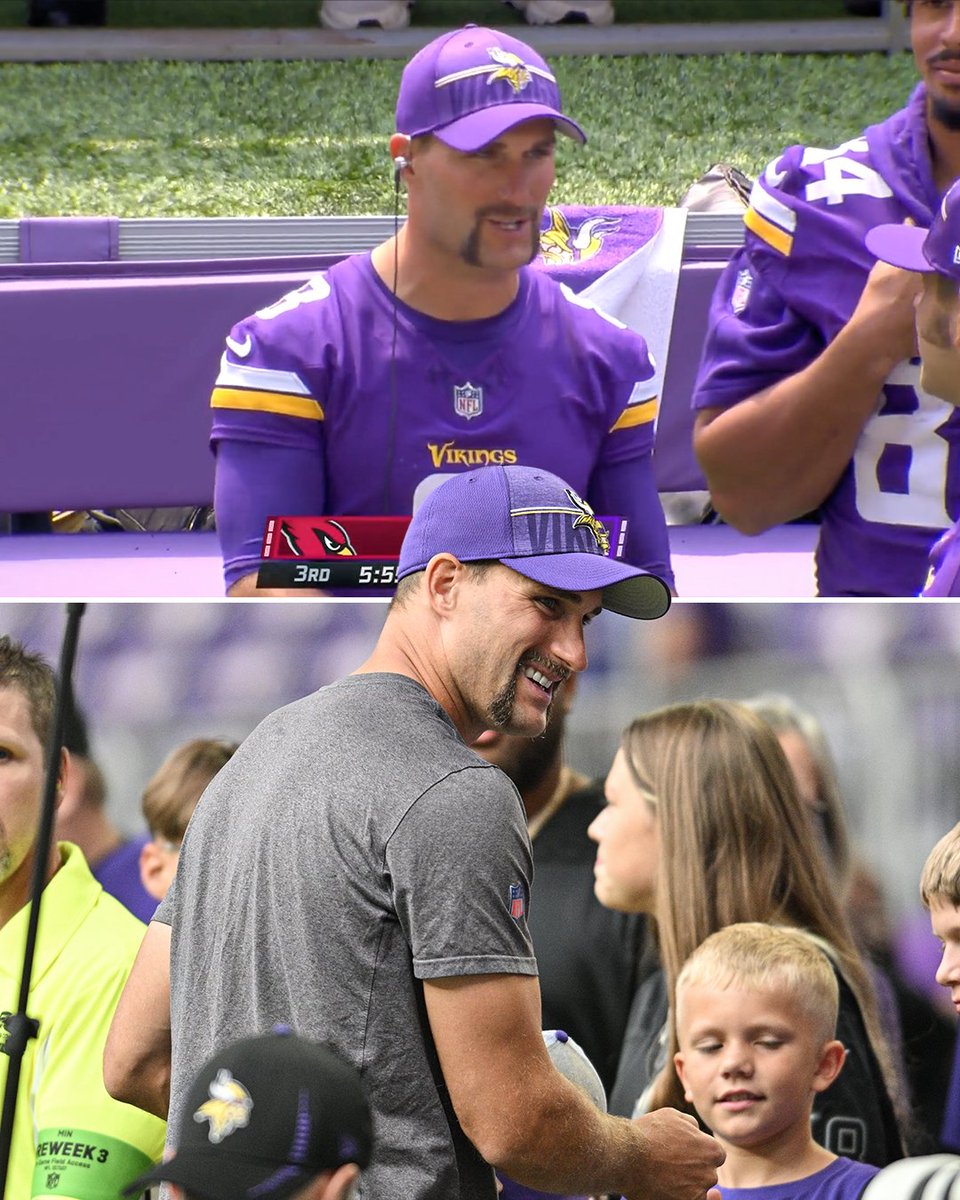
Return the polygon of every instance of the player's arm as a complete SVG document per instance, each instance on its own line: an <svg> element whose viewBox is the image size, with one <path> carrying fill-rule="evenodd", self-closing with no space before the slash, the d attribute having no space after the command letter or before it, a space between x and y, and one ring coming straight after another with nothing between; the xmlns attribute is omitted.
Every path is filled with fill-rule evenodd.
<svg viewBox="0 0 960 1200"><path fill-rule="evenodd" d="M313 589L258 589L256 585L266 521L269 516L322 513L322 497L326 494L321 454L312 449L224 440L218 443L214 503L228 595L234 596L306 596L320 594Z"/></svg>
<svg viewBox="0 0 960 1200"><path fill-rule="evenodd" d="M851 458L866 421L875 412L884 380L898 363L916 353L913 328L913 303L918 277L879 262L871 271L856 309L836 338L801 369L742 397L725 395L723 403L710 407L710 365L718 366L720 375L734 342L749 353L759 375L766 371L780 349L788 354L810 336L781 301L779 305L763 278L756 274L745 312L731 312L731 294L737 274L737 264L730 265L718 284L695 402L699 408L694 427L694 448L717 512L742 533L756 533L814 510L833 489Z"/></svg>
<svg viewBox="0 0 960 1200"><path fill-rule="evenodd" d="M716 1142L699 1131L693 1118L667 1109L633 1122L601 1114L587 1097L552 1066L540 1032L540 996L537 978L525 975L478 975L425 980L424 989L428 1018L453 1106L463 1129L485 1159L518 1182L542 1190L564 1194L609 1192L627 1197L656 1196L661 1200L696 1200L716 1183L716 1169L724 1156Z"/></svg>
<svg viewBox="0 0 960 1200"><path fill-rule="evenodd" d="M623 558L632 564L654 573L664 580L675 595L675 587L666 524L653 469L653 454L659 390L655 364L643 337L632 331L624 334L615 359L615 375L605 386L611 402L607 416L610 426L590 479L588 499L595 513L625 517L627 521Z"/></svg>
<svg viewBox="0 0 960 1200"><path fill-rule="evenodd" d="M229 595L310 595L304 590L255 589L266 520L272 515L306 515L323 513L326 501L326 481L324 468L325 390L323 373L303 363L317 324L334 317L327 305L332 291L320 275L272 305L232 327L210 400L212 413L211 446L215 456L214 507L223 560L226 589Z"/></svg>
<svg viewBox="0 0 960 1200"><path fill-rule="evenodd" d="M149 925L113 1017L103 1056L103 1076L106 1089L112 1097L164 1118L169 1106L171 1045L170 1036L170 962L171 926L155 919Z"/></svg>

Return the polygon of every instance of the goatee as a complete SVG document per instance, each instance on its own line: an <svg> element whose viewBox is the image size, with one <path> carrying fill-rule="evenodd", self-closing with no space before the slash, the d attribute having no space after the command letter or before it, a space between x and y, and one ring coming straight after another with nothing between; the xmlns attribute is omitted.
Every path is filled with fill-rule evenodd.
<svg viewBox="0 0 960 1200"><path fill-rule="evenodd" d="M950 131L960 131L960 103L949 102L941 97L931 97L931 117Z"/></svg>

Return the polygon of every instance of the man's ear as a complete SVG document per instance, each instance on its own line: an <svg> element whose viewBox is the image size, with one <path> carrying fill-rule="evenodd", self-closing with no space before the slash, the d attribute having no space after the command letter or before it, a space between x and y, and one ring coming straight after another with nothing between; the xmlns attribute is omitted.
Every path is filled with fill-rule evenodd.
<svg viewBox="0 0 960 1200"><path fill-rule="evenodd" d="M396 159L399 157L405 160L406 166L402 169L408 169L412 164L412 139L407 135L397 132L390 137L389 147L391 160L396 164Z"/></svg>
<svg viewBox="0 0 960 1200"><path fill-rule="evenodd" d="M830 1086L839 1074L843 1066L847 1053L843 1044L835 1038L826 1042L820 1052L818 1063L812 1086L815 1092L823 1092Z"/></svg>
<svg viewBox="0 0 960 1200"><path fill-rule="evenodd" d="M463 565L454 555L444 552L433 557L428 563L424 571L423 587L432 607L440 611L448 611L455 607L458 589L465 575Z"/></svg>
<svg viewBox="0 0 960 1200"><path fill-rule="evenodd" d="M56 807L59 808L63 797L64 788L70 764L70 756L69 752L65 747L61 747L55 798Z"/></svg>

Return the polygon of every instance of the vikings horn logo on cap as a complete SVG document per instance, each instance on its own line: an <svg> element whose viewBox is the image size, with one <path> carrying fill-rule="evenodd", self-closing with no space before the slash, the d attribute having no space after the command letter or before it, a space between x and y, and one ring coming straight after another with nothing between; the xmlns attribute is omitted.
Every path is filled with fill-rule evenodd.
<svg viewBox="0 0 960 1200"><path fill-rule="evenodd" d="M552 73L533 64L528 64L517 54L495 47L488 47L487 52L493 62L454 72L436 80L434 86L440 88L468 77L486 74L488 86L500 80L506 81L515 93L519 93L531 83L534 73L554 84L556 80Z"/></svg>
<svg viewBox="0 0 960 1200"><path fill-rule="evenodd" d="M605 527L594 514L592 509L572 488L566 487L564 490L571 503L572 507L557 505L540 505L511 508L511 517L525 517L555 514L575 518L571 526L573 530L584 527L593 535L598 553L608 554L610 546L609 533Z"/></svg>
<svg viewBox="0 0 960 1200"><path fill-rule="evenodd" d="M217 1144L238 1129L247 1127L254 1102L244 1085L234 1078L229 1070L223 1067L209 1085L209 1098L194 1112L194 1120L199 1123L206 1119L209 1123L208 1137L211 1142Z"/></svg>

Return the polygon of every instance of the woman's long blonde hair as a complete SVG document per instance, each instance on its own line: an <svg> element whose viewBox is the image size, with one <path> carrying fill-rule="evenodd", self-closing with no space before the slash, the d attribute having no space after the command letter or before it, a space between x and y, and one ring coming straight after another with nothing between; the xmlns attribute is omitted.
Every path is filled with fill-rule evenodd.
<svg viewBox="0 0 960 1200"><path fill-rule="evenodd" d="M731 924L754 921L797 926L818 935L832 947L839 968L855 996L898 1116L902 1114L899 1086L879 1020L873 987L855 944L808 817L799 798L789 764L770 724L742 704L724 700L705 700L669 706L637 718L624 732L621 745L636 785L655 799L660 845L655 904L660 953L670 995L669 1040L666 1066L651 1090L651 1107L687 1108L672 1062L677 1046L672 1002L677 977L686 959L711 934Z"/></svg>

